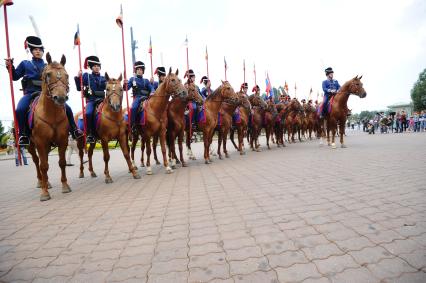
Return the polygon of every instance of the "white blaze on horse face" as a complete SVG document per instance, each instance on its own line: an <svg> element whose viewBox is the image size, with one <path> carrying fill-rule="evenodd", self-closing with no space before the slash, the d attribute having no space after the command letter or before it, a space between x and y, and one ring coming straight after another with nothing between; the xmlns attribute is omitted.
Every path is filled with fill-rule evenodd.
<svg viewBox="0 0 426 283"><path fill-rule="evenodd" d="M112 91L115 91L115 88L116 84L113 84L112 89Z"/></svg>
<svg viewBox="0 0 426 283"><path fill-rule="evenodd" d="M61 73L58 71L56 77L59 81L62 77Z"/></svg>

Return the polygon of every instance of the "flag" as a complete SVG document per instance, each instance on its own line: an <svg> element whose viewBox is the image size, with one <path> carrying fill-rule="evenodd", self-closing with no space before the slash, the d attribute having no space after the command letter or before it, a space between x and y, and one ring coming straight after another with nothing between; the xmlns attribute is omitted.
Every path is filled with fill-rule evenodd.
<svg viewBox="0 0 426 283"><path fill-rule="evenodd" d="M122 5L120 5L120 13L116 20L117 25L121 28L123 27L123 12Z"/></svg>
<svg viewBox="0 0 426 283"><path fill-rule="evenodd" d="M266 81L265 79L266 85L266 97L268 98L272 98L273 96L273 89L269 78L269 74L267 72Z"/></svg>
<svg viewBox="0 0 426 283"><path fill-rule="evenodd" d="M150 37L149 48L148 53L152 55L152 44L151 35Z"/></svg>
<svg viewBox="0 0 426 283"><path fill-rule="evenodd" d="M78 45L80 45L80 38L79 25L77 25L77 30L74 36L74 47Z"/></svg>
<svg viewBox="0 0 426 283"><path fill-rule="evenodd" d="M208 54L207 47L206 45L206 51L205 58L208 62Z"/></svg>
<svg viewBox="0 0 426 283"><path fill-rule="evenodd" d="M286 91L287 94L288 92L288 85L286 81L285 82L285 86L284 87Z"/></svg>
<svg viewBox="0 0 426 283"><path fill-rule="evenodd" d="M225 56L224 57L224 65L226 71L228 68L228 67Z"/></svg>

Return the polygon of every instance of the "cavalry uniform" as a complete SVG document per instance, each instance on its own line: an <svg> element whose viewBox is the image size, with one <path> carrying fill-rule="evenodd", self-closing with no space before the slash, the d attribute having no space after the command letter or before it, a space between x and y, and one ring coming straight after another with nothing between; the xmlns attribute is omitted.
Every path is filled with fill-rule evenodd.
<svg viewBox="0 0 426 283"><path fill-rule="evenodd" d="M324 94L323 104L322 108L323 107L321 115L323 118L327 113L327 106L329 101L332 96L336 94L336 92L340 89L340 85L337 80L332 79L328 78L327 80L323 81L322 86ZM326 76L330 75L328 74L333 74L334 72L331 67L329 67L325 69Z"/></svg>
<svg viewBox="0 0 426 283"><path fill-rule="evenodd" d="M87 143L95 143L95 109L97 104L102 101L105 97L106 81L105 77L95 72L93 70L91 74L87 73L82 74L84 95L86 98L86 108L87 136ZM100 59L96 56L90 56L85 59L84 66L85 70L89 66L91 70L95 65L101 66ZM78 91L81 91L80 83L80 79L77 75L74 79L75 79L76 87Z"/></svg>
<svg viewBox="0 0 426 283"><path fill-rule="evenodd" d="M25 95L19 100L16 110L20 137L18 143L22 146L29 145L29 131L27 121L27 115L31 102L35 97L39 96L41 92L42 80L41 76L46 64L42 58L36 58L34 57L30 60L24 60L15 68L12 64L12 77L14 81L21 79L22 87ZM82 136L82 133L78 130L74 121L72 110L67 104L65 104L66 114L69 122L71 135L75 138ZM37 48L44 52L44 48L41 39L34 36L30 36L26 38L25 47L30 49L31 54L35 48Z"/></svg>
<svg viewBox="0 0 426 283"><path fill-rule="evenodd" d="M130 115L130 123L131 127L134 127L138 113L138 109L141 103L147 99L155 90L148 79L143 78L143 75L137 75L132 77L124 87L126 89L132 89L133 99ZM134 70L136 74L139 67L144 71L145 69L145 65L142 61L137 61L134 65Z"/></svg>
<svg viewBox="0 0 426 283"><path fill-rule="evenodd" d="M198 89L204 101L212 92L211 85L212 84L208 85L208 84L210 81L208 77L207 76L203 76L200 82L201 83L205 86L201 89L201 93L198 87Z"/></svg>
<svg viewBox="0 0 426 283"><path fill-rule="evenodd" d="M255 85L252 90L253 94L252 95L260 96L260 87L257 85ZM240 90L246 93L247 93L248 85L247 83L243 83L240 88Z"/></svg>
<svg viewBox="0 0 426 283"><path fill-rule="evenodd" d="M165 67L157 67L154 73L154 74L158 75L158 81L154 81L153 83L153 87L155 91L163 81L166 75L166 72Z"/></svg>

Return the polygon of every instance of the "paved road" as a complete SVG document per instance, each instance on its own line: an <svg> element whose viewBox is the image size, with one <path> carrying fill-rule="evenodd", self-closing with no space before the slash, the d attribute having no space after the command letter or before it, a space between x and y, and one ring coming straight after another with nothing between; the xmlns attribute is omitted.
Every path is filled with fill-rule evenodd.
<svg viewBox="0 0 426 283"><path fill-rule="evenodd" d="M407 134L379 135L349 134L346 141L349 148L333 150L327 147L320 148L317 141L292 144L283 149L275 148L258 153L250 152L242 158L232 150L231 158L205 166L200 160L190 162L190 167L176 170L173 174L166 175L161 167L154 167L154 176L143 175L141 180L133 180L127 172L121 152L112 152L111 175L115 182L109 185L103 183L101 153L95 155L98 178L78 179L78 168L69 168L68 173L73 193L61 195L56 156L52 158L50 173L52 185L50 201L40 203L38 189L34 189L35 177L33 165L16 169L12 160L0 162L1 181L0 192L0 281L55 282L328 282L426 282L426 134ZM201 158L200 143L195 150Z"/></svg>

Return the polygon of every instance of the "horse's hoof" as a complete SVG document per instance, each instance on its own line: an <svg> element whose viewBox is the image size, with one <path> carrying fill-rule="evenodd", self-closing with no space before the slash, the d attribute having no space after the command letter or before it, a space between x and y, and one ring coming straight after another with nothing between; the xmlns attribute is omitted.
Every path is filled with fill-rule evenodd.
<svg viewBox="0 0 426 283"><path fill-rule="evenodd" d="M84 178L84 173L80 173L79 176L79 178Z"/></svg>
<svg viewBox="0 0 426 283"><path fill-rule="evenodd" d="M231 157L229 155L229 154L226 153L225 156L227 158Z"/></svg>
<svg viewBox="0 0 426 283"><path fill-rule="evenodd" d="M40 201L46 201L51 199L50 195L48 194L46 195L41 195L40 197Z"/></svg>
<svg viewBox="0 0 426 283"><path fill-rule="evenodd" d="M271 149L268 145L268 150L272 150Z"/></svg>
<svg viewBox="0 0 426 283"><path fill-rule="evenodd" d="M133 166L134 171L135 170L138 170L138 167L137 166Z"/></svg>
<svg viewBox="0 0 426 283"><path fill-rule="evenodd" d="M91 172L91 177L93 178L97 177L96 173L95 172Z"/></svg>
<svg viewBox="0 0 426 283"><path fill-rule="evenodd" d="M336 149L337 148L335 143L332 143L331 147L332 145L332 149Z"/></svg>
<svg viewBox="0 0 426 283"><path fill-rule="evenodd" d="M133 176L134 179L141 179L141 175L137 173L136 172Z"/></svg>
<svg viewBox="0 0 426 283"><path fill-rule="evenodd" d="M263 150L259 149L256 149L256 152L261 152Z"/></svg>
<svg viewBox="0 0 426 283"><path fill-rule="evenodd" d="M141 167L145 167L145 165L143 163L139 166Z"/></svg>
<svg viewBox="0 0 426 283"><path fill-rule="evenodd" d="M158 161L156 161L156 165L160 165L161 163Z"/></svg>
<svg viewBox="0 0 426 283"><path fill-rule="evenodd" d="M240 154L241 155L245 155L247 153L245 151L241 151Z"/></svg>
<svg viewBox="0 0 426 283"><path fill-rule="evenodd" d="M173 169L176 169L177 168L176 165L171 165L172 170Z"/></svg>
<svg viewBox="0 0 426 283"><path fill-rule="evenodd" d="M72 191L70 187L68 186L70 185L65 184L67 185L63 185L62 189L62 193L70 193Z"/></svg>
<svg viewBox="0 0 426 283"><path fill-rule="evenodd" d="M105 178L105 182L106 184L113 183L113 182L112 178L108 177L110 178Z"/></svg>
<svg viewBox="0 0 426 283"><path fill-rule="evenodd" d="M182 162L182 167L188 167L188 164L186 162Z"/></svg>
<svg viewBox="0 0 426 283"><path fill-rule="evenodd" d="M327 143L328 146L331 146L331 143Z"/></svg>
<svg viewBox="0 0 426 283"><path fill-rule="evenodd" d="M205 164L210 164L209 160L206 159L205 162Z"/></svg>
<svg viewBox="0 0 426 283"><path fill-rule="evenodd" d="M151 167L147 167L146 174L148 175L152 175L153 173Z"/></svg>
<svg viewBox="0 0 426 283"><path fill-rule="evenodd" d="M341 144L341 148L346 148L348 147L344 144Z"/></svg>
<svg viewBox="0 0 426 283"><path fill-rule="evenodd" d="M172 168L168 167L166 167L166 174L170 174L174 172L173 171Z"/></svg>
<svg viewBox="0 0 426 283"><path fill-rule="evenodd" d="M221 160L222 160L222 156L220 154L218 158Z"/></svg>

